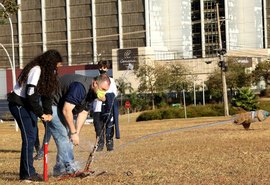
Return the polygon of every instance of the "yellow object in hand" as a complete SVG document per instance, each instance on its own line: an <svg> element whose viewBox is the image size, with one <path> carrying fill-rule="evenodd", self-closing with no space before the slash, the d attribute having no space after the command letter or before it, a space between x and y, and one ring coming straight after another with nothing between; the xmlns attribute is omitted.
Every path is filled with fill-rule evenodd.
<svg viewBox="0 0 270 185"><path fill-rule="evenodd" d="M96 93L97 94L97 98L101 100L105 97L106 91L105 91L98 89Z"/></svg>

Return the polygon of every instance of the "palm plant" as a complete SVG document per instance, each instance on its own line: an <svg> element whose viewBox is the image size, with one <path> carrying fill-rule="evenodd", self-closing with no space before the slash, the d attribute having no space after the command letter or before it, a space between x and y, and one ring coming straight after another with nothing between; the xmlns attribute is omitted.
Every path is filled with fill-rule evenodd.
<svg viewBox="0 0 270 185"><path fill-rule="evenodd" d="M120 97L121 102L121 106L123 106L123 96L125 96L127 90L130 94L133 90L133 89L130 82L126 81L124 78L120 78L115 80L117 87L118 90L120 94L121 98Z"/></svg>

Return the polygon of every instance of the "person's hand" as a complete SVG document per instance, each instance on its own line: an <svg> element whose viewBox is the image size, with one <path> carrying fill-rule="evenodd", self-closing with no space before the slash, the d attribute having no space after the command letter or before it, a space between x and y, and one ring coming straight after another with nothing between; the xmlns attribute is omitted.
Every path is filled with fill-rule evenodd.
<svg viewBox="0 0 270 185"><path fill-rule="evenodd" d="M51 114L43 114L41 117L42 121L43 121L47 122L52 120L52 118L53 118Z"/></svg>
<svg viewBox="0 0 270 185"><path fill-rule="evenodd" d="M106 101L106 97L104 96L97 99L101 100L99 101L105 102Z"/></svg>
<svg viewBox="0 0 270 185"><path fill-rule="evenodd" d="M96 92L97 96L98 99L104 102L105 100L106 102L106 96L105 98L106 91L98 89Z"/></svg>
<svg viewBox="0 0 270 185"><path fill-rule="evenodd" d="M79 136L77 132L75 133L71 133L70 139L72 143L76 146L77 145L79 145Z"/></svg>

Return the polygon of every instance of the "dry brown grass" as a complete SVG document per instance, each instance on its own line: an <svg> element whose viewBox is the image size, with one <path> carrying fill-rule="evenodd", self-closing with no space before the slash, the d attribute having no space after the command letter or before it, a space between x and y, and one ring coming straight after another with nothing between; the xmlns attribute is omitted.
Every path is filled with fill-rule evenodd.
<svg viewBox="0 0 270 185"><path fill-rule="evenodd" d="M95 178L94 176L82 179L68 179L64 181L57 181L58 179L50 176L48 184L139 184L225 184L269 184L270 180L270 127L268 123L252 123L249 131L244 130L242 126L237 126L230 123L208 127L192 129L193 130L180 130L163 134L152 136L150 134L166 130L172 130L178 128L194 125L204 124L231 119L226 117L210 118L184 119L164 120L141 122L135 122L136 114L131 114L130 123L127 123L127 116L121 116L121 139L115 141L115 151L109 153L105 151L96 153L94 162L91 169L98 173L104 171L108 172ZM10 124L0 124L0 184L21 184L18 179L20 151L20 132L15 132L14 126ZM81 146L75 148L76 159L80 161L83 167L92 146L95 140L93 125L85 125L81 134ZM54 163L56 151L54 142L50 142L50 150L49 159L50 173ZM38 172L42 174L42 161L37 161L35 165ZM40 124L40 139L44 131L43 126Z"/></svg>

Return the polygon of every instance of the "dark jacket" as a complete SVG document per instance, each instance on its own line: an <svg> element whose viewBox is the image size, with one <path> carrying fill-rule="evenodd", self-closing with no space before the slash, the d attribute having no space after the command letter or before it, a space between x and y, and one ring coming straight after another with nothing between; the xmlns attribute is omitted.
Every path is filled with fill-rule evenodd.
<svg viewBox="0 0 270 185"><path fill-rule="evenodd" d="M116 139L120 139L119 119L118 102L116 98L114 93L106 93L106 99L105 103L102 107L102 114L104 117L104 122L105 120L107 125L108 123L106 122L109 122L113 116L113 121L115 132L115 137Z"/></svg>
<svg viewBox="0 0 270 185"><path fill-rule="evenodd" d="M21 97L16 94L17 93L12 92L7 94L7 100L10 104L22 106L27 109L33 112L36 116L40 117L44 114L52 114L52 108L51 110L52 102L51 97L38 95L36 92L33 95L29 96L26 93L26 98Z"/></svg>

